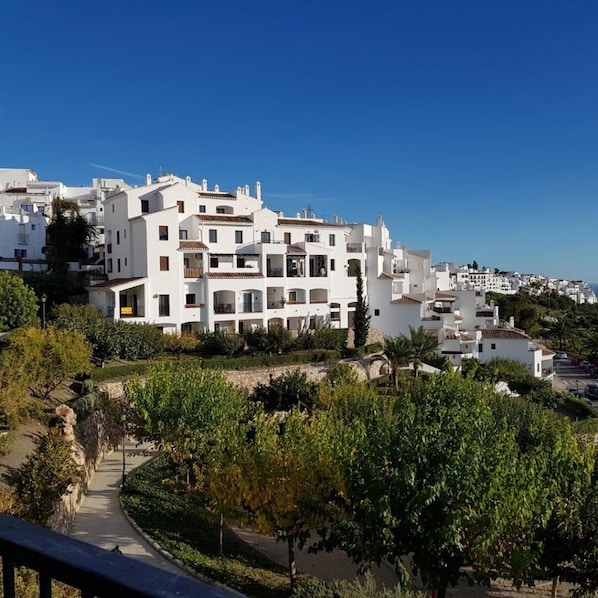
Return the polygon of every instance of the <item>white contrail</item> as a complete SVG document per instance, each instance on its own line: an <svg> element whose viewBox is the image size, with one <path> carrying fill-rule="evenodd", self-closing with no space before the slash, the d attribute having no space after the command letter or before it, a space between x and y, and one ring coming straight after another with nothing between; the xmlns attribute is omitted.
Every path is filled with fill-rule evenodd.
<svg viewBox="0 0 598 598"><path fill-rule="evenodd" d="M142 175L137 174L126 171L113 168L101 165L94 163L89 163L89 166L100 169L115 173L124 175L140 179L145 179Z"/></svg>

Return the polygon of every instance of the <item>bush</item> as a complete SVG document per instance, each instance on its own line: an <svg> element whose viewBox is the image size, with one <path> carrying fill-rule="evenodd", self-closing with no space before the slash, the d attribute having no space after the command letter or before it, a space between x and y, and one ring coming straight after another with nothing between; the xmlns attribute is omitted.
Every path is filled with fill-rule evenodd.
<svg viewBox="0 0 598 598"><path fill-rule="evenodd" d="M367 573L362 580L347 581L341 580L336 580L332 582L327 582L315 579L308 579L303 581L298 584L293 593L293 598L425 598L426 593L402 589L399 585L392 589L384 588L378 589L374 578L371 573Z"/></svg>
<svg viewBox="0 0 598 598"><path fill-rule="evenodd" d="M268 384L257 383L250 397L251 401L263 403L265 411L290 411L293 407L297 406L301 409L311 410L318 393L319 386L317 382L308 381L306 373L295 370L283 374L275 378L271 376Z"/></svg>
<svg viewBox="0 0 598 598"><path fill-rule="evenodd" d="M245 342L250 350L277 354L288 351L294 346L294 340L290 331L282 326L272 326L268 329L260 328L246 332L244 335Z"/></svg>
<svg viewBox="0 0 598 598"><path fill-rule="evenodd" d="M244 349L245 341L241 336L235 333L228 333L222 330L217 330L213 332L205 332L200 335L200 350L202 354L209 355L225 355L232 356L238 354Z"/></svg>
<svg viewBox="0 0 598 598"><path fill-rule="evenodd" d="M91 373L91 378L96 384L107 380L126 378L136 374L143 375L151 364L149 363L143 363L141 364L131 364L111 366L103 368L95 368Z"/></svg>

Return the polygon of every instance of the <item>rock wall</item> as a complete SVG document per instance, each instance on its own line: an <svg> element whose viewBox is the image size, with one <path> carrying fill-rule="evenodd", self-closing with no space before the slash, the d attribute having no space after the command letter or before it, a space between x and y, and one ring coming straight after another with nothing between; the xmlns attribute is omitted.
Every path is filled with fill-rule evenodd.
<svg viewBox="0 0 598 598"><path fill-rule="evenodd" d="M51 424L61 429L64 437L72 443L72 456L82 469L82 477L81 482L70 486L57 505L53 515L48 519L47 526L53 530L62 533L67 533L70 529L95 470L105 455L114 448L114 442L110 440L109 430L104 413L95 412L77 425L77 419L73 410L64 404L56 408L56 415Z"/></svg>

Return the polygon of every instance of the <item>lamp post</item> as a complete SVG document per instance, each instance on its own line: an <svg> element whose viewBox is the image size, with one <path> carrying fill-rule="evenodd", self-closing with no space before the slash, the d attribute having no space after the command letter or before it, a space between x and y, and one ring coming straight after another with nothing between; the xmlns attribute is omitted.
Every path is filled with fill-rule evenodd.
<svg viewBox="0 0 598 598"><path fill-rule="evenodd" d="M44 292L41 296L42 310L42 326L45 330L46 326L46 306L47 296Z"/></svg>
<svg viewBox="0 0 598 598"><path fill-rule="evenodd" d="M126 456L125 452L126 430L126 415L123 413L121 416L121 420L123 428L122 445L122 487L124 490L126 479Z"/></svg>

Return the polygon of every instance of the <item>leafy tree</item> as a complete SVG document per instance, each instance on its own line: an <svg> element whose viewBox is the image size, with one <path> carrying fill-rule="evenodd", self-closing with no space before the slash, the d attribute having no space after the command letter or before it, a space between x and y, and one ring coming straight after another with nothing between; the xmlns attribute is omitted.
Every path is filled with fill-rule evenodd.
<svg viewBox="0 0 598 598"><path fill-rule="evenodd" d="M74 202L56 197L52 203L52 217L47 229L50 248L49 255L52 270L61 271L67 271L67 262L83 260L88 256L84 247L96 237L95 227L80 213L79 206Z"/></svg>
<svg viewBox="0 0 598 598"><path fill-rule="evenodd" d="M390 369L390 373L392 381L396 389L398 389L399 381L399 372L401 368L408 366L412 355L412 345L408 338L403 335L395 337L385 337L384 341L383 354L384 359L388 362Z"/></svg>
<svg viewBox="0 0 598 598"><path fill-rule="evenodd" d="M471 267L474 271L478 271L479 266L476 260L474 260Z"/></svg>
<svg viewBox="0 0 598 598"><path fill-rule="evenodd" d="M284 373L276 378L271 376L268 384L258 383L250 396L250 400L263 404L264 409L269 412L276 411L290 411L293 407L297 407L301 410L311 411L318 393L318 384L308 380L306 373L296 369Z"/></svg>
<svg viewBox="0 0 598 598"><path fill-rule="evenodd" d="M584 340L582 344L582 350L593 360L598 359L598 330L593 330Z"/></svg>
<svg viewBox="0 0 598 598"><path fill-rule="evenodd" d="M260 351L277 354L289 351L293 345L294 341L291 332L287 329L279 325L269 326L268 329L261 327L254 330L247 331L244 335L245 342L251 350Z"/></svg>
<svg viewBox="0 0 598 598"><path fill-rule="evenodd" d="M0 414L6 417L7 422L10 427L16 427L19 420L19 414L29 395L28 388L31 377L31 372L27 369L27 364L23 361L18 353L10 350L5 350L0 353Z"/></svg>
<svg viewBox="0 0 598 598"><path fill-rule="evenodd" d="M21 278L6 271L0 271L0 332L17 328L21 326L34 325L38 323L38 301L32 289L26 285Z"/></svg>
<svg viewBox="0 0 598 598"><path fill-rule="evenodd" d="M411 360L413 363L414 375L417 377L420 368L430 357L436 353L439 344L437 337L430 334L421 326L415 328L410 326L410 337L409 341L411 346Z"/></svg>
<svg viewBox="0 0 598 598"><path fill-rule="evenodd" d="M340 479L330 446L333 442L333 430L327 419L318 417L306 418L295 410L282 421L259 412L253 422L253 435L222 473L223 483L217 491L223 501L231 502L249 515L261 533L276 536L287 543L290 583L294 587L296 574L294 550L296 541L301 548L310 535L310 530L320 526L327 519L328 499L332 496L341 493Z"/></svg>
<svg viewBox="0 0 598 598"><path fill-rule="evenodd" d="M192 352L196 350L199 344L199 340L196 334L190 333L184 333L182 334L165 334L163 338L164 349L168 352L175 354L179 359L183 353Z"/></svg>
<svg viewBox="0 0 598 598"><path fill-rule="evenodd" d="M50 326L45 329L31 327L18 330L9 337L9 346L5 351L11 361L20 361L28 373L27 381L31 387L33 393L42 398L47 399L51 393L67 380L78 374L90 372L92 368L91 359L91 348L86 342L83 333L75 331L58 330Z"/></svg>
<svg viewBox="0 0 598 598"><path fill-rule="evenodd" d="M247 403L240 393L228 383L220 372L191 367L184 363L159 363L151 366L144 382L137 378L130 380L125 387L126 396L133 409L132 418L135 424L135 433L140 439L149 440L161 445L182 474L182 484L197 492L208 489L209 472L213 449L221 442L225 442L236 422L243 421Z"/></svg>
<svg viewBox="0 0 598 598"><path fill-rule="evenodd" d="M364 297L363 280L361 269L357 269L356 286L356 302L353 321L355 336L354 345L357 347L365 346L368 337L371 317L369 314L369 305L366 298Z"/></svg>
<svg viewBox="0 0 598 598"><path fill-rule="evenodd" d="M28 457L25 463L10 476L17 498L18 509L20 516L35 524L44 525L53 512L55 505L71 484L75 483L80 479L81 470L73 458L71 445L58 428L51 428L46 436L40 440L37 451Z"/></svg>
<svg viewBox="0 0 598 598"><path fill-rule="evenodd" d="M234 333L228 333L221 329L213 332L205 332L200 335L200 350L207 355L224 355L233 356L241 352L245 346L245 341L243 337Z"/></svg>

